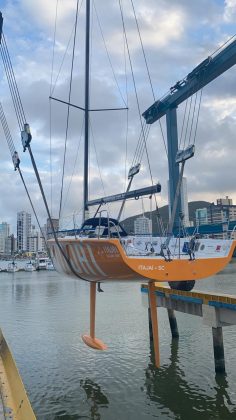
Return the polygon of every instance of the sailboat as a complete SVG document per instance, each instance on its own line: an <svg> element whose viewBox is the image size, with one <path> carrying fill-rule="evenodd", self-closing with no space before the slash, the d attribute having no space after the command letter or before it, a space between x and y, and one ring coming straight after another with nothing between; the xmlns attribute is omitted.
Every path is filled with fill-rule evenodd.
<svg viewBox="0 0 236 420"><path fill-rule="evenodd" d="M17 264L13 258L13 261L8 263L7 272L15 273L15 272L19 271L19 269L17 265Z"/></svg>
<svg viewBox="0 0 236 420"><path fill-rule="evenodd" d="M44 195L30 145L32 137L29 126L22 117L24 123L21 135L24 151L28 148L41 190L51 225L52 237L47 242L53 264L57 271L90 283L90 333L82 336L83 340L88 346L98 350L104 350L108 347L95 336L95 320L96 284L101 292L100 282L140 282L144 281L148 282L149 290L152 324L157 326L154 285L155 282L168 282L171 287L188 291L192 289L196 281L213 275L223 269L231 259L236 245L236 241L232 239L213 239L196 237L173 237L173 229L185 163L189 159L194 156L194 145L190 145L185 149L177 151L175 164L181 165L178 183L167 233L163 236L148 238L151 247L147 248L147 237L137 237L127 234L120 222L123 209L127 199L153 195L161 191L160 184L136 190L131 190L131 186L134 176L140 172L140 162L136 162L130 169L128 175L128 185L125 192L95 200L89 201L88 196L88 174L89 118L90 78L89 71L90 39L90 0L86 0L85 74L85 113L84 136L85 141L84 152L84 173L83 222L80 230L75 229L73 235L58 235L55 231L50 213ZM104 217L104 210L100 210L104 204L121 201L121 207L117 218L112 218L107 210ZM98 206L94 217L88 217L89 206ZM158 351L155 347L156 362L158 358ZM19 168L18 160L14 168Z"/></svg>
<svg viewBox="0 0 236 420"><path fill-rule="evenodd" d="M179 150L176 156L176 163L181 165L181 170L167 236L149 238L127 234L120 222L120 218L124 204L127 199L158 193L162 189L159 184L149 188L131 191L130 187L133 179L140 169L139 163L130 168L128 176L129 183L126 192L88 202L88 155L89 133L89 54L90 42L89 38L90 30L90 1L86 0L85 79L85 121L84 136L85 140L84 155L84 219L81 229L77 230L73 234L55 236L47 241L54 267L57 271L90 282L90 335L83 336L84 342L91 347L102 350L107 346L95 337L95 305L96 283L104 282L139 282L146 281L150 284L157 282L169 282L170 287L187 291L192 289L196 281L213 275L223 269L231 259L236 245L236 241L232 239L214 239L195 237L190 238L182 237L177 238L173 236L172 232L180 190L185 162L194 155L194 144L183 150ZM123 203L117 219L110 217L108 210L104 216L104 210L100 211L102 205L119 200ZM98 207L94 217L87 218L89 206L97 205ZM151 243L151 247L147 250L147 240Z"/></svg>
<svg viewBox="0 0 236 420"><path fill-rule="evenodd" d="M85 140L84 153L84 196L83 223L80 230L73 235L49 239L48 244L55 269L67 275L72 275L89 282L124 281L152 281L169 282L170 286L190 291L196 281L210 276L223 269L232 257L236 242L230 239L181 238L175 238L172 233L180 191L185 162L194 155L195 145L189 145L185 150L178 150L176 157L176 164L181 164L181 168L171 218L166 236L152 238L138 237L126 233L120 222L120 218L125 202L129 198L135 198L160 192L161 188L159 184L133 191L129 190L134 176L140 172L140 162L131 167L128 176L128 186L126 192L112 196L90 201L88 199L88 167L90 82L89 73L90 41L90 0L86 0L85 73L85 115L84 136ZM107 210L99 211L102 205L115 201L121 201L122 205L117 219L111 218ZM87 218L89 206L98 205L94 218ZM151 242L151 247L147 250L147 240Z"/></svg>

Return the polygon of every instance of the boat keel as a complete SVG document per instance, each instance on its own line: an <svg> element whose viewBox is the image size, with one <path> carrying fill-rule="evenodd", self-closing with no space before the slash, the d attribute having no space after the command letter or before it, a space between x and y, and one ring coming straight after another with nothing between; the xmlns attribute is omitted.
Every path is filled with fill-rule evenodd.
<svg viewBox="0 0 236 420"><path fill-rule="evenodd" d="M107 349L107 345L101 340L95 337L95 319L96 299L96 282L90 282L90 335L88 334L83 335L82 338L85 344L90 347L96 350L105 350Z"/></svg>
<svg viewBox="0 0 236 420"><path fill-rule="evenodd" d="M89 335L83 335L82 338L85 344L90 347L96 350L105 350L107 349L107 345L101 340L96 338L93 338Z"/></svg>

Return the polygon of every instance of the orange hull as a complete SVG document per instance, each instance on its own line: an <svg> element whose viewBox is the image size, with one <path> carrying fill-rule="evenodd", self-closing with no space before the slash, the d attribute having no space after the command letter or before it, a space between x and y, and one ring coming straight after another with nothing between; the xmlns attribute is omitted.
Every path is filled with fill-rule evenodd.
<svg viewBox="0 0 236 420"><path fill-rule="evenodd" d="M82 238L74 239L60 238L59 242L71 264L73 269L73 272L59 250L53 239L49 240L48 243L54 265L57 271L70 275L76 275L80 278L87 281L119 281L126 280L141 281L144 279L151 281L167 281L196 280L208 277L222 270L228 263L231 260L234 249L236 245L236 241L232 241L228 254L225 256L206 258L197 258L191 261L187 257L180 259L176 258L171 261L165 261L161 256L127 256L123 248L118 239L112 239Z"/></svg>

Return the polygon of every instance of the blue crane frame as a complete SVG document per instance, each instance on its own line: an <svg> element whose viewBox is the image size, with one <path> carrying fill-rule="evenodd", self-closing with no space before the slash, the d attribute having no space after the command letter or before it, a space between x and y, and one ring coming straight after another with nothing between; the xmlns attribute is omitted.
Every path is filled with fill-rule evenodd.
<svg viewBox="0 0 236 420"><path fill-rule="evenodd" d="M177 107L183 102L212 81L236 64L236 40L234 40L217 54L208 57L196 67L183 79L177 82L170 90L166 96L157 101L146 110L143 114L147 124L152 124L157 121L166 114L167 139L168 155L169 183L169 202L171 210L172 211L174 199L179 177L179 164L176 164L175 160L178 149L177 111ZM179 215L181 208L181 198L179 197L174 225L174 229L176 229L179 223Z"/></svg>

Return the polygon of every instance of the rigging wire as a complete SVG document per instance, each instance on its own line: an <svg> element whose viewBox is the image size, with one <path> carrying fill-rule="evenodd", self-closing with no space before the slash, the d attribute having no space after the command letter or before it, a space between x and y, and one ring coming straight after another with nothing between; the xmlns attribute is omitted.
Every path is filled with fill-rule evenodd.
<svg viewBox="0 0 236 420"><path fill-rule="evenodd" d="M55 82L52 88L51 92L51 96L52 96L56 87L58 79L60 75L65 59L66 56L71 42L74 31L74 26L73 26L67 45L67 46L64 53L57 76L55 80ZM78 16L80 13L83 2L83 0L81 0L81 3L78 12Z"/></svg>
<svg viewBox="0 0 236 420"><path fill-rule="evenodd" d="M193 112L191 124L189 135L189 140L188 144L190 145L191 138L192 136L192 132L194 120L196 107L197 100L198 96L198 92L196 92L195 97Z"/></svg>
<svg viewBox="0 0 236 420"><path fill-rule="evenodd" d="M129 111L128 107L129 105L128 86L128 81L127 66L126 49L125 42L125 38L123 35L123 42L124 60L125 80L125 88L127 105L126 116L126 124L125 143L125 176L124 191L126 190L127 184L127 171L128 153L128 142L129 122Z"/></svg>
<svg viewBox="0 0 236 420"><path fill-rule="evenodd" d="M151 89L154 101L156 100L153 86L151 78L149 69L145 52L142 39L140 30L138 22L137 17L134 6L133 0L131 0L132 7L135 20L139 37L142 50L144 59L147 72Z"/></svg>
<svg viewBox="0 0 236 420"><path fill-rule="evenodd" d="M93 130L92 125L90 120L90 128L92 140L93 140L93 144L95 152L96 159L99 173L101 183L103 191L104 196L106 196L105 188L104 185L101 173L101 169L99 163L97 151L95 143L95 139Z"/></svg>
<svg viewBox="0 0 236 420"><path fill-rule="evenodd" d="M2 32L1 53L3 62L10 90L16 114L20 130L22 130L24 125L25 117L23 108L16 81L12 66L12 65L5 38L4 34Z"/></svg>
<svg viewBox="0 0 236 420"><path fill-rule="evenodd" d="M51 100L49 100L49 139L50 143L49 147L50 151L50 203L51 215L52 213L52 113ZM51 74L50 88L49 91L50 92L49 96L52 96L52 85L54 69L54 65L55 47L56 36L57 24L58 4L58 0L57 0L56 5L55 22L54 26L53 45L52 59Z"/></svg>
<svg viewBox="0 0 236 420"><path fill-rule="evenodd" d="M65 197L63 206L62 211L62 215L67 201L71 185L73 177L74 177L76 164L77 162L79 151L82 139L83 132L84 126L84 117L83 119L83 123L82 123L80 136L77 148L76 155L74 162L74 164L70 179L69 183Z"/></svg>
<svg viewBox="0 0 236 420"><path fill-rule="evenodd" d="M185 124L185 120L187 111L187 107L189 98L187 98L187 100L185 102L185 106L183 119L182 123L181 132L179 143L179 150L181 147L181 145L183 137L183 133Z"/></svg>
<svg viewBox="0 0 236 420"><path fill-rule="evenodd" d="M144 125L142 119L139 101L136 84L131 57L129 48L128 43L127 35L125 27L124 17L122 7L121 0L119 0L120 11L121 15L123 30L123 31L125 38L126 46L128 54L130 66L132 77L134 88L138 110L141 127L141 129L144 145L145 143L145 149L147 156L147 157L149 164L149 168L151 171L150 165L147 148L145 135L144 134Z"/></svg>
<svg viewBox="0 0 236 420"><path fill-rule="evenodd" d="M13 141L12 138L9 128L1 102L0 103L0 118L5 136L9 149L11 156L12 158L14 154L16 149ZM44 241L46 247L47 249L46 239L40 224L36 211L34 206L28 189L26 184L21 170L19 164L18 165L16 169L15 167L15 171L17 168L29 200L35 217L42 237Z"/></svg>
<svg viewBox="0 0 236 420"><path fill-rule="evenodd" d="M25 131L28 125L26 122L25 116L22 104L17 85L12 65L11 64L10 56L9 55L8 66L4 68L6 68L6 72L8 80L10 91L17 93L16 98L14 95L15 103L15 110L20 113L20 115L24 124L22 128L24 132L28 137L27 145L25 143L24 149L28 149L33 167L38 183L43 200L52 231L55 242L65 260L73 274L77 277L83 279L75 270L72 265L71 262L63 248L59 242L55 231L53 223L48 206L45 194L43 188L39 173L34 158L30 145L31 138L31 134L27 131ZM8 77L8 72L9 68L11 73L11 77ZM6 44L5 49L7 50ZM3 54L4 58L6 56ZM2 53L2 47L1 50ZM21 130L21 125L20 128Z"/></svg>
<svg viewBox="0 0 236 420"><path fill-rule="evenodd" d="M62 203L63 192L64 186L64 182L65 166L67 147L68 135L69 123L70 111L70 107L68 104L67 110L66 131L65 143L64 148L63 164L62 175L61 187L60 196L59 215L59 219L61 215ZM77 28L78 12L79 0L77 0L76 13L75 21L74 38L73 42L72 59L71 65L70 80L69 88L68 103L70 103L71 97L72 84L73 72L74 65L75 47Z"/></svg>
<svg viewBox="0 0 236 420"><path fill-rule="evenodd" d="M185 148L185 145L187 137L188 128L189 124L190 116L192 105L192 100L193 96L191 96L190 101L188 112L187 122L186 125L185 134L184 138L183 149Z"/></svg>
<svg viewBox="0 0 236 420"><path fill-rule="evenodd" d="M131 0L132 7L135 20L139 37L143 55L147 72L151 89L154 102L156 99L150 73L148 64L141 35L141 33L138 22L137 16L136 14L134 5L133 0ZM164 136L162 125L160 119L158 120L164 146L166 153L167 158L168 156L168 154L166 142Z"/></svg>
<svg viewBox="0 0 236 420"><path fill-rule="evenodd" d="M93 4L97 20L102 38L107 56L109 63L110 64L113 76L119 92L125 107L128 107L127 103L126 103L124 98L115 73L110 56L106 43L105 38L103 33L101 24L97 10L95 3L95 1L93 1Z"/></svg>
<svg viewBox="0 0 236 420"><path fill-rule="evenodd" d="M202 98L203 88L202 88L200 92L200 96L198 108L196 123L194 134L193 143L195 146L196 138L197 131L198 125L199 117L201 105Z"/></svg>

